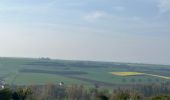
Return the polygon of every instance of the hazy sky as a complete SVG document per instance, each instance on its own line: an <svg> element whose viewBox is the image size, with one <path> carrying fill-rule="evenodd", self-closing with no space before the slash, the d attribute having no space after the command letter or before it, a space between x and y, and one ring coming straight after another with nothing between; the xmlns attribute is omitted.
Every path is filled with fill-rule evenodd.
<svg viewBox="0 0 170 100"><path fill-rule="evenodd" d="M126 62L140 62L149 63L170 64L170 0L0 0L0 56L25 57L49 57L61 59L95 60Z"/></svg>

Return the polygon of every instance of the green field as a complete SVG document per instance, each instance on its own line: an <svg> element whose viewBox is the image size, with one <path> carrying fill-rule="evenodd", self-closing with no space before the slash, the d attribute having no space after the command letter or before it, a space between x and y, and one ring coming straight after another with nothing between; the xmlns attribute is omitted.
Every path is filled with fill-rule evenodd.
<svg viewBox="0 0 170 100"><path fill-rule="evenodd" d="M170 73L170 66L166 65L162 65L140 64L121 63L107 62L102 62L82 61L60 60L43 59L23 58L0 58L0 78L1 80L5 80L8 84L13 85L32 85L51 84L49 83L58 84L59 82L63 82L67 85L76 84L82 84L87 86L91 86L97 84L101 86L108 87L112 87L120 85L146 84L159 83L165 82L169 81ZM115 75L110 73L110 72L120 74L118 73L128 74L126 75ZM138 74L140 73L146 73L144 74Z"/></svg>

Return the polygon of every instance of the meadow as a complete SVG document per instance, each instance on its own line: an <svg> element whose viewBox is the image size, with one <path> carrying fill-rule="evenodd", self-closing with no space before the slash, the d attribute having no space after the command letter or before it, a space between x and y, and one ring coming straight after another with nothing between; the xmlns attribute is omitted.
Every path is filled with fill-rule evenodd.
<svg viewBox="0 0 170 100"><path fill-rule="evenodd" d="M51 84L49 83L57 84L60 82L64 82L65 85L79 84L78 85L82 84L86 86L92 86L97 85L101 87L113 87L125 85L143 84L162 83L169 81L170 73L169 74L170 68L170 66L166 65L141 64L124 63L112 62L105 62L87 61L83 61L61 60L55 60L44 58L0 58L0 80L5 80L7 84L12 85L34 85Z"/></svg>

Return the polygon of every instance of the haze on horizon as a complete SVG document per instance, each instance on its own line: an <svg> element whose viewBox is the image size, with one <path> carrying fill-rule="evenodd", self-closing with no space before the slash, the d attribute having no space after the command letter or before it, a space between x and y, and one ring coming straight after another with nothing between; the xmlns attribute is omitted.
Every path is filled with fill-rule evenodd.
<svg viewBox="0 0 170 100"><path fill-rule="evenodd" d="M149 63L166 64L170 64L170 0L1 0L0 3L0 56L5 57L47 57L63 59L92 60L108 61L125 62L136 62Z"/></svg>

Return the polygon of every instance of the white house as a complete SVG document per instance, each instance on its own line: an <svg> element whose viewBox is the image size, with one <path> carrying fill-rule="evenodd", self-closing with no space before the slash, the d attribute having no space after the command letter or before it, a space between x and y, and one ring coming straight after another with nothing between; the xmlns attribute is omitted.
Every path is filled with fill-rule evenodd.
<svg viewBox="0 0 170 100"><path fill-rule="evenodd" d="M60 82L59 85L59 86L63 86L64 84L64 82Z"/></svg>

